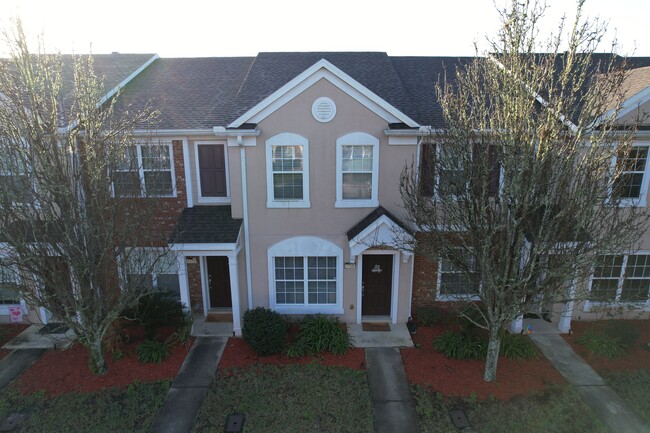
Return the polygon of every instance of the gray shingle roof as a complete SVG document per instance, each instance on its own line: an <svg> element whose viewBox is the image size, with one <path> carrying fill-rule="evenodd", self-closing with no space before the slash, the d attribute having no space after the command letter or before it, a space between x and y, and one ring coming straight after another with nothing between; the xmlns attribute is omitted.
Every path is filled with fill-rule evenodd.
<svg viewBox="0 0 650 433"><path fill-rule="evenodd" d="M196 206L196 207L184 209L174 230L171 237L170 242L178 244L189 243L236 243L242 222L242 219L233 219L231 216L231 206Z"/></svg>
<svg viewBox="0 0 650 433"><path fill-rule="evenodd" d="M412 235L413 233L404 223L392 214L387 210L381 206L379 206L370 213L346 232L349 241L354 238L378 219L382 216L385 215L397 225L401 228L408 233Z"/></svg>

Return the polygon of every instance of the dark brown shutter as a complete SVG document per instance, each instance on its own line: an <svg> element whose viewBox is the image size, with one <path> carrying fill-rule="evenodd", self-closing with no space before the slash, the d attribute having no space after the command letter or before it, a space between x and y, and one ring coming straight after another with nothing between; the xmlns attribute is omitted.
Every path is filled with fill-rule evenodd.
<svg viewBox="0 0 650 433"><path fill-rule="evenodd" d="M224 149L224 145L198 145L198 162L202 197L226 197L227 193L226 182L226 173Z"/></svg>
<svg viewBox="0 0 650 433"><path fill-rule="evenodd" d="M420 195L428 197L432 197L434 193L435 179L435 167L436 143L423 143L421 148L420 181Z"/></svg>
<svg viewBox="0 0 650 433"><path fill-rule="evenodd" d="M498 152L497 147L493 145L489 145L488 152L488 163L490 168L489 187L489 191L488 189L489 196L495 196L499 193L500 177L500 166L498 158Z"/></svg>

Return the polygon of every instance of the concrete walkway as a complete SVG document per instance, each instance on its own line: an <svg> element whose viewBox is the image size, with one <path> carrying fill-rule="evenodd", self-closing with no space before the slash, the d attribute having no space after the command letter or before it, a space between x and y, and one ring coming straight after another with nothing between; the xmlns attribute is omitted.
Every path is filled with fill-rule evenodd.
<svg viewBox="0 0 650 433"><path fill-rule="evenodd" d="M385 348L365 348L366 361L373 414L375 433L419 433L416 414L400 353L399 348Z"/></svg>
<svg viewBox="0 0 650 433"><path fill-rule="evenodd" d="M227 341L227 337L199 337L195 341L180 369L168 392L164 403L153 422L150 433L187 433L191 432L200 408L208 392Z"/></svg>
<svg viewBox="0 0 650 433"><path fill-rule="evenodd" d="M15 349L0 361L0 390L4 389L5 387L20 375L45 353L46 349Z"/></svg>
<svg viewBox="0 0 650 433"><path fill-rule="evenodd" d="M585 401L609 428L612 432L621 433L650 433L650 428L647 423L626 404L585 361L576 354L565 340L560 335L541 335L531 334L531 339L540 349L545 356L569 383L573 385Z"/></svg>

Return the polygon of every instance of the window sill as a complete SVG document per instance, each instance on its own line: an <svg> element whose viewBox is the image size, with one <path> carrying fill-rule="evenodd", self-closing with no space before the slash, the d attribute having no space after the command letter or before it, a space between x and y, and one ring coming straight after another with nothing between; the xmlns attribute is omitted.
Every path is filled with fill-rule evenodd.
<svg viewBox="0 0 650 433"><path fill-rule="evenodd" d="M606 204L610 205L610 206L614 205L620 207L646 207L647 204L645 196L637 199L620 199L617 203L611 200L607 200Z"/></svg>
<svg viewBox="0 0 650 433"><path fill-rule="evenodd" d="M600 309L615 309L622 308L626 311L650 311L650 298L646 301L613 301L609 302L603 301L604 302L591 301L587 300L584 304L583 309L584 312L589 312L596 311Z"/></svg>
<svg viewBox="0 0 650 433"><path fill-rule="evenodd" d="M199 197L198 200L198 204L229 204L231 201L230 197Z"/></svg>
<svg viewBox="0 0 650 433"><path fill-rule="evenodd" d="M447 302L464 302L471 301L473 302L480 301L480 297L476 295L462 295L464 294L450 295L448 294L444 295L438 294L436 297L436 301Z"/></svg>
<svg viewBox="0 0 650 433"><path fill-rule="evenodd" d="M342 306L338 305L308 305L310 306L300 305L293 306L285 305L276 305L271 308L281 314L344 314L344 310Z"/></svg>
<svg viewBox="0 0 650 433"><path fill-rule="evenodd" d="M267 208L291 209L292 208L311 208L310 201L306 200L299 200L295 201L267 201Z"/></svg>
<svg viewBox="0 0 650 433"><path fill-rule="evenodd" d="M334 203L336 208L375 208L379 206L378 200L338 200Z"/></svg>

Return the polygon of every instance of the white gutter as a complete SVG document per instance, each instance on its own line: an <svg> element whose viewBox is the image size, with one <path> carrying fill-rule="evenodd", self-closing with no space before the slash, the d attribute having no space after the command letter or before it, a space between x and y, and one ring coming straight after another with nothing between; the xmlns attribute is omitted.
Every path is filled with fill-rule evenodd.
<svg viewBox="0 0 650 433"><path fill-rule="evenodd" d="M141 135L164 136L181 136L204 135L213 135L213 129L154 129L150 130L144 129L136 129L133 131L134 135Z"/></svg>
<svg viewBox="0 0 650 433"><path fill-rule="evenodd" d="M256 137L260 135L261 131L254 129L227 129L222 126L215 126L212 131L215 135L223 137L237 137L239 145L243 147L243 142L239 143L242 137Z"/></svg>

